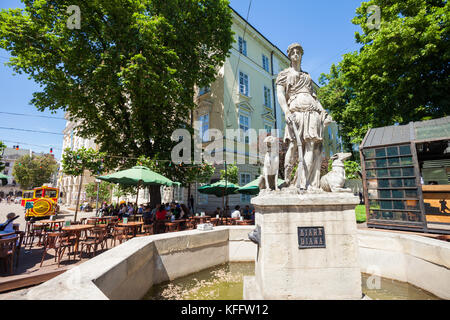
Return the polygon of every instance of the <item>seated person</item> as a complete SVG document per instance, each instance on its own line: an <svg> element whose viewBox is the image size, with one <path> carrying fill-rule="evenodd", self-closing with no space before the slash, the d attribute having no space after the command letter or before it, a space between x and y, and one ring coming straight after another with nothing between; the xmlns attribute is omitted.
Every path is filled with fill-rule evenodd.
<svg viewBox="0 0 450 320"><path fill-rule="evenodd" d="M218 206L214 212L214 216L215 218L218 214L219 218L222 214L222 212L220 208Z"/></svg>
<svg viewBox="0 0 450 320"><path fill-rule="evenodd" d="M180 209L179 205L177 205L174 203L172 203L171 208L170 210L171 214L175 216L175 219L179 219L181 213L181 209Z"/></svg>
<svg viewBox="0 0 450 320"><path fill-rule="evenodd" d="M16 216L15 213L11 212L12 213L8 213L6 217L7 219L8 220L4 223L0 225L0 234L3 234L14 233L15 231L13 227L13 221L18 218L20 217L18 216ZM12 236L4 237L3 236L4 239L13 237L16 235L10 235Z"/></svg>
<svg viewBox="0 0 450 320"><path fill-rule="evenodd" d="M247 204L246 206L243 210L243 215L245 219L249 219L251 212L250 208Z"/></svg>
<svg viewBox="0 0 450 320"><path fill-rule="evenodd" d="M164 207L160 205L156 212L156 220L165 220L166 218L167 212Z"/></svg>
<svg viewBox="0 0 450 320"><path fill-rule="evenodd" d="M180 219L185 219L189 217L190 215L191 217L191 213L189 209L186 205L182 204L180 206L181 213L180 215Z"/></svg>
<svg viewBox="0 0 450 320"><path fill-rule="evenodd" d="M241 216L240 210L240 206L238 205L235 206L235 211L232 212L231 217L232 218L240 218Z"/></svg>
<svg viewBox="0 0 450 320"><path fill-rule="evenodd" d="M151 212L150 206L146 206L143 211L143 218L144 224L151 224L153 221L152 210Z"/></svg>

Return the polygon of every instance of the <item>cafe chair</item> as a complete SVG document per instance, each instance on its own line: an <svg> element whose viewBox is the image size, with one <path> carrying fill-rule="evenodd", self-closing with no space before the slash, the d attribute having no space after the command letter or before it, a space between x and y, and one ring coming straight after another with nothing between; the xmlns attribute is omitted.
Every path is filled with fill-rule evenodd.
<svg viewBox="0 0 450 320"><path fill-rule="evenodd" d="M166 222L165 225L165 232L174 232L178 231L178 224L176 223L170 222Z"/></svg>
<svg viewBox="0 0 450 320"><path fill-rule="evenodd" d="M91 230L91 235L93 236L87 239L88 240L81 241L81 246L80 257L82 252L86 249L86 254L92 253L92 256L95 256L97 252L98 247L101 247L102 250L107 249L107 229L105 228L96 228Z"/></svg>
<svg viewBox="0 0 450 320"><path fill-rule="evenodd" d="M137 235L137 237L139 237L153 235L153 224L145 224L147 225L143 225L142 228L143 232Z"/></svg>
<svg viewBox="0 0 450 320"><path fill-rule="evenodd" d="M25 232L23 231L16 231L15 233L19 238L18 243L17 243L15 252L16 254L16 268L18 267L19 263L20 250L23 242L23 240L25 236Z"/></svg>
<svg viewBox="0 0 450 320"><path fill-rule="evenodd" d="M113 248L116 244L116 241L118 241L120 245L123 242L128 240L128 228L115 226L113 229L112 238L112 246Z"/></svg>
<svg viewBox="0 0 450 320"><path fill-rule="evenodd" d="M4 263L5 271L7 271L7 267L9 264L9 270L11 275L13 274L14 264L14 259L17 242L19 238L18 236L13 236L15 237L4 239L6 238L0 239L0 258Z"/></svg>
<svg viewBox="0 0 450 320"><path fill-rule="evenodd" d="M48 251L48 250L53 249L55 250L55 262L58 261L58 267L60 266L60 262L63 255L67 247L69 253L68 257L70 262L70 254L73 250L74 242L70 237L70 234L65 232L50 232L45 235L44 244L44 249L41 261L40 267L42 267L43 262Z"/></svg>

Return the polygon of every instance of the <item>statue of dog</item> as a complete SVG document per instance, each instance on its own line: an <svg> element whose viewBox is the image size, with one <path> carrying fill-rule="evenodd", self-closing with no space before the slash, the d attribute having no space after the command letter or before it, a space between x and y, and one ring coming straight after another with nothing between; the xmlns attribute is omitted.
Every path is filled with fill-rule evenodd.
<svg viewBox="0 0 450 320"><path fill-rule="evenodd" d="M352 153L337 153L330 158L333 160L332 166L332 170L322 177L320 181L320 186L324 191L328 192L349 191L350 189L343 188L345 183L345 174L344 161L351 157Z"/></svg>
<svg viewBox="0 0 450 320"><path fill-rule="evenodd" d="M273 136L267 136L264 140L268 147L265 156L264 160L263 175L260 179L259 185L259 189L262 190L266 189L269 190L279 190L277 180L278 182L279 158L279 154L277 153L271 152L271 146L276 143L278 143L278 139Z"/></svg>

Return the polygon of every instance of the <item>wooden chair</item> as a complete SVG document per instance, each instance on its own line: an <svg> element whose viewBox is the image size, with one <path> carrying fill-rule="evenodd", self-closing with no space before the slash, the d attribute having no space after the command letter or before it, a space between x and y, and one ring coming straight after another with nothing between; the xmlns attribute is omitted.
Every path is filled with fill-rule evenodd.
<svg viewBox="0 0 450 320"><path fill-rule="evenodd" d="M166 232L165 231L165 221L163 220L156 220L153 225L154 225L154 234L158 234Z"/></svg>
<svg viewBox="0 0 450 320"><path fill-rule="evenodd" d="M25 236L25 232L23 231L16 231L15 233L19 238L19 240L17 244L15 252L16 252L16 268L18 267L19 261L20 251L23 241L23 240Z"/></svg>
<svg viewBox="0 0 450 320"><path fill-rule="evenodd" d="M70 254L74 245L74 241L70 238L70 234L65 232L50 232L46 233L44 241L44 249L42 257L40 266L42 267L43 262L48 251L48 250L53 249L55 250L55 261L58 261L58 268L60 265L61 257L63 256L66 249L67 248L69 252L69 261L70 259Z"/></svg>
<svg viewBox="0 0 450 320"><path fill-rule="evenodd" d="M191 230L195 229L195 219L191 218L188 218L186 221L185 226L186 230Z"/></svg>
<svg viewBox="0 0 450 320"><path fill-rule="evenodd" d="M129 239L128 232L128 228L115 226L113 229L112 240L112 246L114 246L116 245L116 241L119 241L119 244Z"/></svg>
<svg viewBox="0 0 450 320"><path fill-rule="evenodd" d="M153 232L154 228L153 224L146 224L148 225L143 225L142 228L143 232L135 236L139 237L153 235Z"/></svg>
<svg viewBox="0 0 450 320"><path fill-rule="evenodd" d="M17 236L13 236L15 237L4 239L0 239L0 259L4 260L5 271L6 271L8 264L9 266L11 276L13 274L14 264L14 259L17 242L17 241L19 237Z"/></svg>
<svg viewBox="0 0 450 320"><path fill-rule="evenodd" d="M85 248L87 254L92 252L93 256L95 256L98 248L100 246L102 250L106 247L107 249L107 229L105 228L99 228L90 229L92 237L88 238L87 240L81 241L81 246L80 257Z"/></svg>
<svg viewBox="0 0 450 320"><path fill-rule="evenodd" d="M27 222L26 233L26 238L24 246L30 245L29 246L29 250L31 250L31 248L34 242L35 237L38 237L38 241L37 246L43 245L41 241L45 233L45 225L41 224L37 224L34 222Z"/></svg>
<svg viewBox="0 0 450 320"><path fill-rule="evenodd" d="M178 224L176 223L170 222L166 222L165 225L165 230L166 234L168 232L175 232L179 230L177 230Z"/></svg>

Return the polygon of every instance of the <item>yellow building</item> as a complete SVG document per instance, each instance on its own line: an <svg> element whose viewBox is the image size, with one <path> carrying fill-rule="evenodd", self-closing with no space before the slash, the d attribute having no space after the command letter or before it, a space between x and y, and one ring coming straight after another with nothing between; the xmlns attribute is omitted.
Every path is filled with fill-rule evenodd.
<svg viewBox="0 0 450 320"><path fill-rule="evenodd" d="M194 113L194 118L198 123L198 129L205 147L212 139L204 134L208 129L217 129L223 132L224 138L223 154L216 151L218 158L227 159L227 164L236 163L239 169L239 184L242 186L259 177L262 164L257 158L258 154L257 136L261 129L269 132L276 129L278 137L284 137L285 118L277 99L275 82L279 72L289 67L290 62L285 53L273 44L236 12L233 9L233 23L232 28L235 40L229 55L220 71L217 79L210 87L198 89L196 97L197 108ZM210 211L222 206L222 199L214 196L209 196L195 193L195 212ZM339 149L336 124L332 124L325 135L324 148L324 154L328 157ZM242 207L250 204L250 196L244 195L231 195L229 199L229 205L231 209L238 204ZM186 202L186 193L179 190L176 194L175 200ZM242 129L244 134L236 137L227 133L231 130ZM220 176L219 171L223 166L218 166L212 181L218 180ZM296 42L302 39L291 39ZM195 190L201 185L196 184Z"/></svg>

